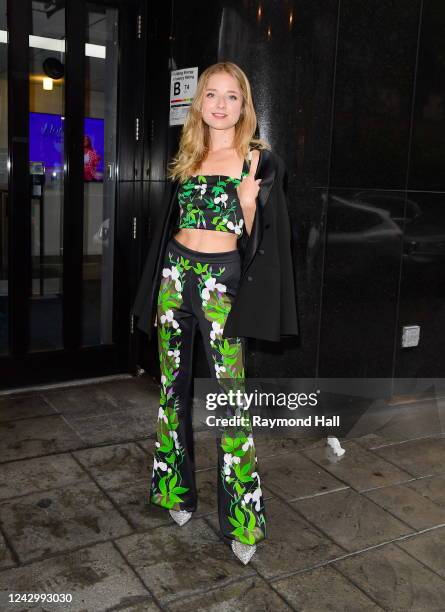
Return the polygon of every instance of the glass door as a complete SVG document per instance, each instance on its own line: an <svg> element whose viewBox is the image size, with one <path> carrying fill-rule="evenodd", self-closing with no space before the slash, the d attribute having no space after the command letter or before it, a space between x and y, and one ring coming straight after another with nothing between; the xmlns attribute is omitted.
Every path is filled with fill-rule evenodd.
<svg viewBox="0 0 445 612"><path fill-rule="evenodd" d="M131 328L126 275L116 274L124 262L129 263L134 247L131 233L134 203L131 189L121 187L120 181L131 182L137 173L119 178L119 138L125 145L125 166L132 146L137 147L128 118L117 110L134 105L134 100L143 93L128 87L125 65L133 65L136 50L135 32L138 22L138 2L70 0L33 0L17 3L0 1L0 389L130 371L129 354Z"/></svg>

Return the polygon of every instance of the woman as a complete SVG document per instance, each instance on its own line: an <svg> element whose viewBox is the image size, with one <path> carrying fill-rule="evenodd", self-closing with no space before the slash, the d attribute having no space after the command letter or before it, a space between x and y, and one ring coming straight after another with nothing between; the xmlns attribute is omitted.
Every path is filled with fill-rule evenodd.
<svg viewBox="0 0 445 612"><path fill-rule="evenodd" d="M156 316L162 385L150 501L154 504L168 508L173 519L181 525L191 518L196 505L190 387L192 379L192 352L195 333L198 327L202 335L211 374L222 388L243 389L244 379L246 337L279 341L281 336L298 334L290 242L290 231L285 196L282 188L284 165L264 141L254 138L256 119L249 82L243 71L230 61L209 66L200 76L195 96L183 128L177 157L173 160L169 175L176 183L169 203L153 237L133 310L139 318L138 327L150 335ZM221 531L230 542L234 553L244 564L248 562L266 533L265 512L249 414L245 409L243 427L222 430L218 436L218 506ZM240 405L231 413L240 414Z"/></svg>
<svg viewBox="0 0 445 612"><path fill-rule="evenodd" d="M97 173L97 168L99 164L101 157L96 151L93 146L91 139L88 135L84 135L84 181L99 181L100 179Z"/></svg>

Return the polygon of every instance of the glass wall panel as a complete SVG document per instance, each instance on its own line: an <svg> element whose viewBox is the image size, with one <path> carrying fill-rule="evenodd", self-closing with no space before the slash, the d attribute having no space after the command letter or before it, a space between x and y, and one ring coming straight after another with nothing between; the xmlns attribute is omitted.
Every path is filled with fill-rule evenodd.
<svg viewBox="0 0 445 612"><path fill-rule="evenodd" d="M29 41L30 50L29 149L29 175L31 194L31 242L32 276L30 323L31 329L31 350L51 350L63 347L62 324L62 280L64 177L64 98L65 76L65 13L64 2L34 1L32 3L32 31Z"/></svg>
<svg viewBox="0 0 445 612"><path fill-rule="evenodd" d="M8 202L8 106L7 55L7 33L6 0L0 0L0 354L8 353L8 322L9 318L8 299L8 212L7 208Z"/></svg>
<svg viewBox="0 0 445 612"><path fill-rule="evenodd" d="M84 240L83 263L83 345L112 344L114 218L115 214L117 77L118 57L118 10L87 2L86 63L84 144Z"/></svg>

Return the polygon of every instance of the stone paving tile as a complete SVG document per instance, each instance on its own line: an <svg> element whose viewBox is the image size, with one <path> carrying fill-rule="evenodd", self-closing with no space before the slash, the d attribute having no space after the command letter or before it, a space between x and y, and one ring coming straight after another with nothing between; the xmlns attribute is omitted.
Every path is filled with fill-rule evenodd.
<svg viewBox="0 0 445 612"><path fill-rule="evenodd" d="M56 411L65 416L71 416L86 417L107 414L120 410L119 406L110 394L105 391L102 384L90 384L92 385L73 386L60 389L48 390L44 391L44 396L47 402L54 407Z"/></svg>
<svg viewBox="0 0 445 612"><path fill-rule="evenodd" d="M138 573L153 595L163 604L172 600L194 595L205 589L225 586L235 578L248 577L255 573L252 567L242 565L234 556L230 548L218 538L211 528L201 519L195 519L180 527L176 524L158 528L143 534L137 534L116 540L116 544L130 564Z"/></svg>
<svg viewBox="0 0 445 612"><path fill-rule="evenodd" d="M74 485L70 485L47 492L28 495L0 503L0 510L3 529L22 562L38 558L50 553L64 551L99 541L128 534L132 531L126 520L118 512L95 484L91 482L79 482Z"/></svg>
<svg viewBox="0 0 445 612"><path fill-rule="evenodd" d="M2 444L0 462L15 460L82 448L85 444L79 435L58 415L45 417L26 419L4 423L0 423L0 437Z"/></svg>
<svg viewBox="0 0 445 612"><path fill-rule="evenodd" d="M89 446L131 441L138 438L145 438L154 433L156 428L157 418L157 414L152 413L147 409L135 408L94 417L84 418L74 417L70 415L66 415L66 420L72 427L85 441Z"/></svg>
<svg viewBox="0 0 445 612"><path fill-rule="evenodd" d="M410 611L422 612L443 611L445 598L445 581L394 545L390 544L337 561L333 565L380 605L384 610L406 612Z"/></svg>
<svg viewBox="0 0 445 612"><path fill-rule="evenodd" d="M0 573L0 604L6 600L6 593L12 592L29 593L71 593L73 597L72 603L58 603L41 605L37 604L33 609L62 611L67 612L83 612L87 611L102 612L120 604L123 605L149 598L149 594L141 582L127 564L120 554L111 543L103 543L70 553L50 558L25 566L5 571ZM31 605L18 605L8 608L17 612L30 609ZM157 606L148 604L144 609L150 612L158 610Z"/></svg>
<svg viewBox="0 0 445 612"><path fill-rule="evenodd" d="M296 498L313 495L318 493L347 488L345 484L311 461L300 452L270 457L258 461L258 469L262 483L275 494L282 497L288 501Z"/></svg>
<svg viewBox="0 0 445 612"><path fill-rule="evenodd" d="M344 554L344 551L320 531L279 499L274 498L267 501L265 505L266 525L266 538L259 546L249 565L256 568L263 577L270 579L281 575L300 570ZM211 515L206 519L213 525L215 529L219 529L218 515Z"/></svg>
<svg viewBox="0 0 445 612"><path fill-rule="evenodd" d="M71 483L73 484L80 481L91 480L85 472L69 454L58 454L42 457L11 462L2 465L0 471L0 500L60 487Z"/></svg>
<svg viewBox="0 0 445 612"><path fill-rule="evenodd" d="M11 552L8 547L1 532L0 534L0 570L2 569L11 567L15 565Z"/></svg>
<svg viewBox="0 0 445 612"><path fill-rule="evenodd" d="M159 385L152 381L147 377L142 377L125 380L114 381L101 383L100 388L108 394L113 400L120 410L138 408L143 409L158 410L159 403L160 389Z"/></svg>
<svg viewBox="0 0 445 612"><path fill-rule="evenodd" d="M350 489L344 491L334 492L323 495L291 502L308 520L326 533L338 544L350 552L381 543L411 532L410 528L363 496Z"/></svg>
<svg viewBox="0 0 445 612"><path fill-rule="evenodd" d="M155 449L155 443L156 439L154 434L152 437L149 437L141 440L137 440L136 443L142 450L152 457L154 453Z"/></svg>
<svg viewBox="0 0 445 612"><path fill-rule="evenodd" d="M445 528L443 527L425 532L397 542L396 545L410 554L415 558L445 578Z"/></svg>
<svg viewBox="0 0 445 612"><path fill-rule="evenodd" d="M404 485L394 485L367 492L365 495L386 510L415 529L419 530L441 524L445 524L445 508L442 508L415 491L415 490Z"/></svg>
<svg viewBox="0 0 445 612"><path fill-rule="evenodd" d="M406 442L376 449L375 453L393 463L414 476L422 476L445 473L445 437L437 437Z"/></svg>
<svg viewBox="0 0 445 612"><path fill-rule="evenodd" d="M181 599L167 605L166 610L170 612L184 612L184 610L193 610L193 612L227 612L231 610L238 612L260 612L264 611L287 612L292 610L270 586L258 576L252 577L230 585L185 599Z"/></svg>
<svg viewBox="0 0 445 612"><path fill-rule="evenodd" d="M198 432L194 431L195 470L212 468L216 468L217 464L217 443L215 433L212 431L204 431Z"/></svg>
<svg viewBox="0 0 445 612"><path fill-rule="evenodd" d="M348 485L359 491L375 487L387 485L407 480L412 478L411 474L398 468L354 442L342 445L346 450L345 454L339 458L333 455L329 448L316 448L303 451L303 454L311 459L333 475Z"/></svg>
<svg viewBox="0 0 445 612"><path fill-rule="evenodd" d="M212 513L217 511L217 481L218 477L217 468L200 471L195 473L198 500L197 503L197 509L193 516L198 517Z"/></svg>
<svg viewBox="0 0 445 612"><path fill-rule="evenodd" d="M173 522L169 514L168 510L149 503L149 483L140 481L129 485L124 486L108 491L108 495L112 498L113 502L118 506L119 510L126 518L135 531L140 532L155 528L161 525L172 524Z"/></svg>
<svg viewBox="0 0 445 612"><path fill-rule="evenodd" d="M360 420L357 425L347 436L357 438L360 431L363 432L363 440L373 441L378 445L397 443L422 437L436 435L441 429L441 422L445 422L445 403L443 408L437 400L423 401L382 407L366 413Z"/></svg>
<svg viewBox="0 0 445 612"><path fill-rule="evenodd" d="M255 429L254 434L255 446L257 450L259 461L263 458L295 452L305 449L322 446L326 443L324 438L296 437L289 436L285 437L278 435L255 434Z"/></svg>
<svg viewBox="0 0 445 612"><path fill-rule="evenodd" d="M161 610L152 599L146 599L139 602L129 606L122 607L122 606L107 608L107 612L112 612L116 611L123 612L157 612Z"/></svg>
<svg viewBox="0 0 445 612"><path fill-rule="evenodd" d="M151 477L152 468L149 464L150 459L142 449L134 443L123 444L87 449L73 453L77 458L93 476L101 487L105 489L117 488L124 485L141 480L145 482Z"/></svg>
<svg viewBox="0 0 445 612"><path fill-rule="evenodd" d="M413 489L426 498L430 500L439 506L445 509L445 476L432 476L430 477L420 478L416 480L406 483L407 486Z"/></svg>
<svg viewBox="0 0 445 612"><path fill-rule="evenodd" d="M54 408L46 402L44 398L38 394L24 396L0 398L0 422L19 419L55 414Z"/></svg>
<svg viewBox="0 0 445 612"><path fill-rule="evenodd" d="M273 587L289 601L294 608L300 612L342 611L355 612L376 612L383 609L377 605L360 590L331 566L325 566L273 582Z"/></svg>

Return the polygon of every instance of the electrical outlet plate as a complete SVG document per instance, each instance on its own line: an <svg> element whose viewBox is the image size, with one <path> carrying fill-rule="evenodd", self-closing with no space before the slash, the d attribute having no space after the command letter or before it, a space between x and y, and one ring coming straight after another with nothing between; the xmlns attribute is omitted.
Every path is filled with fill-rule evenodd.
<svg viewBox="0 0 445 612"><path fill-rule="evenodd" d="M404 326L402 329L402 348L409 347L418 346L419 342L420 332L420 325L411 325L409 326Z"/></svg>

